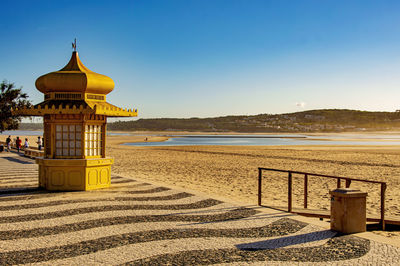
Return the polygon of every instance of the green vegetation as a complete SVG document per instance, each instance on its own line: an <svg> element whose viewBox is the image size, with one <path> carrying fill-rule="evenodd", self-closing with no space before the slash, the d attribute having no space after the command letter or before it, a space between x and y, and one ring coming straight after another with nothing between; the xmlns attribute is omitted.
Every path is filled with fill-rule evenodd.
<svg viewBox="0 0 400 266"><path fill-rule="evenodd" d="M0 132L7 130L11 130L18 129L21 118L19 115L13 115L11 111L16 108L29 107L31 106L31 103L27 100L28 96L26 93L22 93L22 87L16 89L14 83L10 83L6 81L0 82Z"/></svg>
<svg viewBox="0 0 400 266"><path fill-rule="evenodd" d="M43 123L21 123L19 127L20 130L42 130L43 128Z"/></svg>
<svg viewBox="0 0 400 266"><path fill-rule="evenodd" d="M123 131L190 131L213 132L227 132L231 131L236 132L260 133L275 132L332 132L390 130L400 130L400 112L373 112L352 110L334 109L325 109L321 110L314 110L294 113L282 114L263 114L251 116L230 116L211 118L190 118L186 119L170 118L146 119L140 119L133 121L121 121L108 124L108 130ZM30 130L40 129L43 125L32 123L21 124L21 129Z"/></svg>
<svg viewBox="0 0 400 266"><path fill-rule="evenodd" d="M229 131L240 132L333 132L375 130L391 130L400 128L400 112L375 112L335 109L324 109L322 110L314 110L294 113L282 114L263 114L251 116L230 116L211 118L200 118L178 119L170 118L148 119L140 119L135 121L115 122L109 124L108 129L113 130L128 131L140 130L163 131L193 131L216 132L225 132Z"/></svg>

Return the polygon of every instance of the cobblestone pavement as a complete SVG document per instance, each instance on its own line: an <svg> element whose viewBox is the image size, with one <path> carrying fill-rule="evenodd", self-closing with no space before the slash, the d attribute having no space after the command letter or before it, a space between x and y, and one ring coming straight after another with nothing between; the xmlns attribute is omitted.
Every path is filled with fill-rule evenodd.
<svg viewBox="0 0 400 266"><path fill-rule="evenodd" d="M152 184L126 177L112 176L112 188L86 192L47 192L37 188L37 167L33 160L10 153L2 152L0 158L0 265L18 264L57 265L182 265L216 264L221 265L312 265L398 265L400 258L400 248L351 235L341 235L317 226L300 221L295 215L263 208L256 208L252 206L241 206L202 196L197 193L190 193Z"/></svg>

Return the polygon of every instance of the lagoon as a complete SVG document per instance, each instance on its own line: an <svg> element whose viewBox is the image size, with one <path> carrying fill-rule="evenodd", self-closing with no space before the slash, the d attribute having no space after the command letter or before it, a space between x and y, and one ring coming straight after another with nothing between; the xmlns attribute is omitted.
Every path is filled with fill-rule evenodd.
<svg viewBox="0 0 400 266"><path fill-rule="evenodd" d="M123 145L138 146L144 147L149 146L187 146L210 145L220 145L224 146L228 145L239 146L261 146L282 145L286 146L291 145L400 145L400 135L392 135L384 137L383 136L369 137L354 135L351 136L351 140L347 140L349 136L342 136L341 138L338 136L329 136L287 135L236 135L195 135L191 136L185 135L183 136L174 136L167 140L162 142L147 142L125 143Z"/></svg>
<svg viewBox="0 0 400 266"><path fill-rule="evenodd" d="M372 134L365 133L359 134L355 133L321 134L316 135L298 134L257 134L217 135L203 134L205 135L183 135L161 134L151 134L142 133L138 134L133 132L117 132L109 131L106 135L113 136L165 136L171 137L167 140L162 142L146 142L124 143L123 145L147 147L148 146L187 146L210 145L218 145L225 146L229 145L238 146L262 146L281 145L285 146L292 145L386 145L400 145L400 134ZM3 131L1 135L24 136L39 136L43 135L43 131L39 130L35 131L31 130L15 130L11 131Z"/></svg>

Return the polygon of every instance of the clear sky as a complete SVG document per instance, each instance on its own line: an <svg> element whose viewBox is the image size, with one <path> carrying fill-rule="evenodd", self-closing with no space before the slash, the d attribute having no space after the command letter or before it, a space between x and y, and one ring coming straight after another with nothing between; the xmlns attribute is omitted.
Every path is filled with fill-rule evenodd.
<svg viewBox="0 0 400 266"><path fill-rule="evenodd" d="M35 89L34 82L39 76L62 68L70 58L72 41L76 36L79 55L84 64L91 70L111 77L117 86L107 97L109 102L121 107L138 108L140 118L171 117L209 117L227 115L270 113L281 113L324 108L342 108L381 111L394 111L400 108L400 1L296 0L195 0L78 1L2 1L0 24L0 79L6 79L22 86L35 104L43 100L43 95Z"/></svg>

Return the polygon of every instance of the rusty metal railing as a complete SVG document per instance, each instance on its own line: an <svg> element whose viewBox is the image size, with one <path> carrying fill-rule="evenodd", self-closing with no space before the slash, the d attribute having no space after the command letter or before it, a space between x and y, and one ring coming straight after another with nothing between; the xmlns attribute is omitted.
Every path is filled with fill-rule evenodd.
<svg viewBox="0 0 400 266"><path fill-rule="evenodd" d="M385 192L387 187L386 182L358 179L360 178L352 178L335 176L319 174L303 172L287 170L276 169L270 168L258 168L258 205L261 206L262 204L262 185L263 171L268 171L288 173L288 207L287 211L292 213L292 179L292 175L295 174L304 175L304 196L303 203L304 209L308 208L308 180L310 176L320 177L333 179L337 179L337 188L341 188L341 180L345 180L345 184L346 188L350 187L352 181L363 182L367 183L380 184L380 201L381 205L380 214L380 223L383 231L385 228Z"/></svg>

